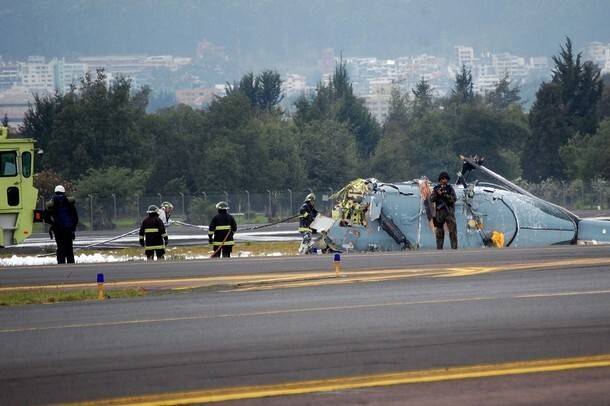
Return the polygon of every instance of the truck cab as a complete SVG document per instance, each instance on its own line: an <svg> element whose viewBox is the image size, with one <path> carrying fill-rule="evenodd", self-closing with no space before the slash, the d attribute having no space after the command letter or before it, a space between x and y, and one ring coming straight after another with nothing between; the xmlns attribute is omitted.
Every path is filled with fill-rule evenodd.
<svg viewBox="0 0 610 406"><path fill-rule="evenodd" d="M34 139L8 138L8 129L0 124L0 247L22 243L31 234L34 220L38 191L33 184L34 152Z"/></svg>

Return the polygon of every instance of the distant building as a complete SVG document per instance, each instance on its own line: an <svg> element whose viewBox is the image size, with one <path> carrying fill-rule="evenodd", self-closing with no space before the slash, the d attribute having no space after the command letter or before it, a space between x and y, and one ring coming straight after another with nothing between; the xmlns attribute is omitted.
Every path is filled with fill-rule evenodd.
<svg viewBox="0 0 610 406"><path fill-rule="evenodd" d="M510 78L524 78L527 74L527 67L524 58L513 55L509 53L501 53L497 54L492 54L491 58L492 60L492 65L495 69L497 75L501 77L507 76Z"/></svg>
<svg viewBox="0 0 610 406"><path fill-rule="evenodd" d="M475 61L474 50L472 47L460 46L455 46L455 56L458 68L459 67L460 69L463 65L467 68L473 68Z"/></svg>
<svg viewBox="0 0 610 406"><path fill-rule="evenodd" d="M13 87L13 88L0 92L0 119L2 119L6 116L8 117L9 125L16 128L20 126L23 122L25 114L28 110L29 106L34 100L32 93L27 89L23 87Z"/></svg>
<svg viewBox="0 0 610 406"><path fill-rule="evenodd" d="M206 107L213 101L215 97L220 95L219 89L215 88L202 88L184 89L180 89L176 90L176 104L184 104L190 106L194 108L202 108ZM224 94L224 88L223 91Z"/></svg>
<svg viewBox="0 0 610 406"><path fill-rule="evenodd" d="M282 83L282 93L287 97L298 96L298 95L306 93L308 89L305 76L300 75L296 74L287 74Z"/></svg>
<svg viewBox="0 0 610 406"><path fill-rule="evenodd" d="M51 64L45 63L44 59L39 59L39 57L30 57L26 63L21 63L19 69L19 85L33 91L54 91L54 76L53 67Z"/></svg>
<svg viewBox="0 0 610 406"><path fill-rule="evenodd" d="M395 85L393 81L388 79L378 79L369 81L370 89L369 94L363 96L367 108L379 123L382 124L388 115L390 106L392 89Z"/></svg>
<svg viewBox="0 0 610 406"><path fill-rule="evenodd" d="M529 65L530 69L537 70L547 71L549 68L548 58L546 57L541 56L537 57L530 57L529 60Z"/></svg>
<svg viewBox="0 0 610 406"><path fill-rule="evenodd" d="M78 86L81 80L86 74L88 70L88 65L84 63L66 63L64 59L59 60L55 59L51 62L54 75L54 87L61 92L67 92L70 88L71 85Z"/></svg>
<svg viewBox="0 0 610 406"><path fill-rule="evenodd" d="M599 42L592 42L584 46L583 55L583 59L594 62L600 69L603 74L610 73L610 44L606 44Z"/></svg>
<svg viewBox="0 0 610 406"><path fill-rule="evenodd" d="M0 67L0 91L5 90L17 85L19 82L19 66L16 64L2 64Z"/></svg>

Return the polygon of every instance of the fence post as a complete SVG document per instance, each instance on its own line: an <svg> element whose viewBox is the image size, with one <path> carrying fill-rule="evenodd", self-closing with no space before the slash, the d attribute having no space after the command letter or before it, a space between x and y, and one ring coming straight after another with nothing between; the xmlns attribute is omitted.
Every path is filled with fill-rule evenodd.
<svg viewBox="0 0 610 406"><path fill-rule="evenodd" d="M135 194L136 200L136 224L138 224L140 220L140 205L139 194Z"/></svg>
<svg viewBox="0 0 610 406"><path fill-rule="evenodd" d="M182 214L186 219L185 204L185 200L184 193L182 192L178 193L180 194L182 202Z"/></svg>
<svg viewBox="0 0 610 406"><path fill-rule="evenodd" d="M271 217L272 210L271 209L271 191L268 189L266 189L266 191L268 194L268 217Z"/></svg>
<svg viewBox="0 0 610 406"><path fill-rule="evenodd" d="M89 197L90 205L90 229L93 230L93 196L94 195L90 194L87 196Z"/></svg>
<svg viewBox="0 0 610 406"><path fill-rule="evenodd" d="M117 219L117 210L116 195L117 194L113 193L111 195L113 199L113 218L115 222Z"/></svg>
<svg viewBox="0 0 610 406"><path fill-rule="evenodd" d="M246 220L249 221L250 213L250 194L248 190L245 190L245 191L247 198L247 205Z"/></svg>

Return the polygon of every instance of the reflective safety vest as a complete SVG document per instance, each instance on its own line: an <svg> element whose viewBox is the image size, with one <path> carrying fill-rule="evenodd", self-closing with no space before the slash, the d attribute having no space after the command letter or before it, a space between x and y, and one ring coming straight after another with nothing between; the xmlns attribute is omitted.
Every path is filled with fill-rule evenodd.
<svg viewBox="0 0 610 406"><path fill-rule="evenodd" d="M167 234L163 223L156 213L151 213L143 220L139 232L139 239L144 241L144 246L145 250L154 250L165 249L166 244Z"/></svg>
<svg viewBox="0 0 610 406"><path fill-rule="evenodd" d="M231 215L225 211L220 211L212 220L209 226L209 236L213 238L213 246L228 245L234 245L233 235L237 230L237 226L235 220L232 215Z"/></svg>

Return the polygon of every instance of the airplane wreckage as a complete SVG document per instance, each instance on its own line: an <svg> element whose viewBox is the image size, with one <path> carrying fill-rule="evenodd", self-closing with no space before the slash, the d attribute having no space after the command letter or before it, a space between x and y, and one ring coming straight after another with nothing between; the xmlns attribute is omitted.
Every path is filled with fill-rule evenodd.
<svg viewBox="0 0 610 406"><path fill-rule="evenodd" d="M463 167L454 186L457 197L455 208L459 248L502 247L532 247L568 244L590 244L610 243L610 222L598 219L582 219L565 209L535 196L484 166L483 159L462 157ZM310 227L320 232L320 238L312 241L312 247L342 252L357 251L389 251L413 249L436 249L436 242L433 221L433 206L430 201L431 185L427 178L399 183L382 183L375 179L356 179L331 197L336 203L331 219L319 214ZM467 180L476 169L496 180L499 184ZM447 232L445 246L449 245Z"/></svg>

